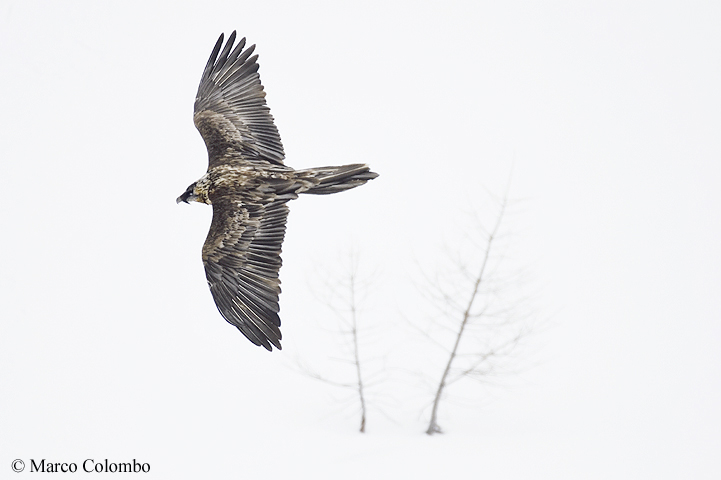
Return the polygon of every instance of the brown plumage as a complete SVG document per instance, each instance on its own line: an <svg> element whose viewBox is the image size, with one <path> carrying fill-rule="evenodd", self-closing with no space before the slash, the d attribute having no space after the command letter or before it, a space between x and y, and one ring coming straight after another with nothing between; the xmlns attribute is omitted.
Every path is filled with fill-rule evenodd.
<svg viewBox="0 0 721 480"><path fill-rule="evenodd" d="M361 185L378 176L363 164L316 168L297 171L283 164L284 154L280 137L264 98L265 94L258 73L257 55L252 55L255 45L245 48L245 37L233 48L236 35L234 31L221 51L224 37L221 33L205 68L195 101L194 122L206 144L209 161L207 173L186 189L176 202L195 201L213 205L213 219L201 253L210 290L221 315L231 324L235 326L252 342L269 350L274 346L281 350L281 337L278 299L280 292L278 273L282 263L280 255L288 212L287 202L296 198L300 193L327 194L343 191Z"/></svg>

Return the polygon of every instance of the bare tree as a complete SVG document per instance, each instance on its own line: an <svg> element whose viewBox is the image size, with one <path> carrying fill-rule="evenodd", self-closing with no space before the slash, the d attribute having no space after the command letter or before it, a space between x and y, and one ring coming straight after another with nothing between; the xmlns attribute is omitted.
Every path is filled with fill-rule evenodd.
<svg viewBox="0 0 721 480"><path fill-rule="evenodd" d="M359 270L359 255L351 250L348 257L349 261L345 271L339 278L326 274L322 277L326 279L323 290L324 294L321 300L333 313L338 323L337 332L344 339L345 352L340 361L351 366L353 370L353 379L349 381L339 381L320 374L298 361L305 374L328 384L353 391L358 402L360 414L360 432L365 433L368 407L366 390L368 386L366 382L360 346L359 305L367 291L370 281L361 277ZM368 375L372 378L378 375Z"/></svg>
<svg viewBox="0 0 721 480"><path fill-rule="evenodd" d="M427 279L426 295L440 312L440 316L445 322L446 342L440 341L437 335L428 335L447 355L434 395L429 423L426 433L430 435L441 432L438 422L439 407L448 387L461 379L468 378L482 381L495 371L499 357L509 356L529 330L526 316L515 311L516 304L506 305L507 299L500 292L514 282L515 278L502 278L506 273L500 267L505 259L504 253L498 254L498 244L502 223L508 204L507 192L498 203L499 209L492 228L488 230L478 223L473 233L480 233L481 241L472 242L472 248L454 260L454 274L452 280L442 279L437 275L433 280Z"/></svg>
<svg viewBox="0 0 721 480"><path fill-rule="evenodd" d="M352 360L356 373L356 378L355 387L357 391L360 405L361 416L359 432L365 433L366 417L366 404L364 392L363 376L361 370L361 366L359 350L356 298L356 287L358 267L357 256L351 253L351 260L350 271L347 280L347 297L346 310L347 316L344 316L339 310L332 307L339 318L346 320L346 331L352 340Z"/></svg>

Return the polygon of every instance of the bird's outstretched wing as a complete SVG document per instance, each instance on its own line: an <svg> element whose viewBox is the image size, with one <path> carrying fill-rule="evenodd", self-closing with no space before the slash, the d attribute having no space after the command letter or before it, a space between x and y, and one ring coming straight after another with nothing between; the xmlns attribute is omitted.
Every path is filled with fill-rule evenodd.
<svg viewBox="0 0 721 480"><path fill-rule="evenodd" d="M209 153L209 167L225 163L241 162L283 164L284 152L278 131L265 101L265 94L258 72L257 55L252 55L255 44L243 50L245 43L245 37L232 49L237 34L234 30L221 52L224 36L221 34L213 50L203 73L195 101L194 122L205 142Z"/></svg>
<svg viewBox="0 0 721 480"><path fill-rule="evenodd" d="M280 292L280 282L278 274L282 262L280 256L288 212L287 200L279 200L262 204L245 204L240 196L227 195L213 201L213 217L209 233L203 247L203 261L209 286L219 311L227 321L238 328L250 341L271 351L273 346L279 349L281 337L278 299Z"/></svg>

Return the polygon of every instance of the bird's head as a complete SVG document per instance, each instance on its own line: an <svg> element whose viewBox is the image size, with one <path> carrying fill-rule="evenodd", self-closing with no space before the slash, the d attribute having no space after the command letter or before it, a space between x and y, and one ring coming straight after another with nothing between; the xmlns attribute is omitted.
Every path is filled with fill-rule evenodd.
<svg viewBox="0 0 721 480"><path fill-rule="evenodd" d="M188 187L184 193L176 199L176 203L184 202L186 203L195 202L204 203L209 205L213 203L209 200L209 188L211 184L210 177L206 174L197 181L188 186Z"/></svg>
<svg viewBox="0 0 721 480"><path fill-rule="evenodd" d="M189 186L183 194L176 199L176 203L180 203L182 202L189 203L193 201L200 201L199 196L195 193L195 189L197 181Z"/></svg>

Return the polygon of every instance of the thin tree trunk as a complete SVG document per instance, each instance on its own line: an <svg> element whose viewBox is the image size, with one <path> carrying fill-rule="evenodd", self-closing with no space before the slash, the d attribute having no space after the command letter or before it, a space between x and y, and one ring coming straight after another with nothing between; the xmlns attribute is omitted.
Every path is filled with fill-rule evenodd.
<svg viewBox="0 0 721 480"><path fill-rule="evenodd" d="M448 376L451 370L452 364L457 354L458 347L466 326L470 317L473 305L478 295L478 291L483 279L484 274L488 261L492 243L500 225L505 208L505 197L498 218L493 230L489 236L483 261L478 275L475 281L473 290L468 303L467 307L464 312L462 320L454 345L443 373L434 399L430 422L426 434L431 435L442 432L437 423L437 417L438 407L444 390L447 384Z"/></svg>
<svg viewBox="0 0 721 480"><path fill-rule="evenodd" d="M355 274L353 273L350 279L350 299L353 343L354 349L354 359L356 368L358 387L358 391L361 407L361 415L360 432L365 433L366 415L366 407L364 395L364 390L361 372L358 341L356 315L355 294Z"/></svg>

